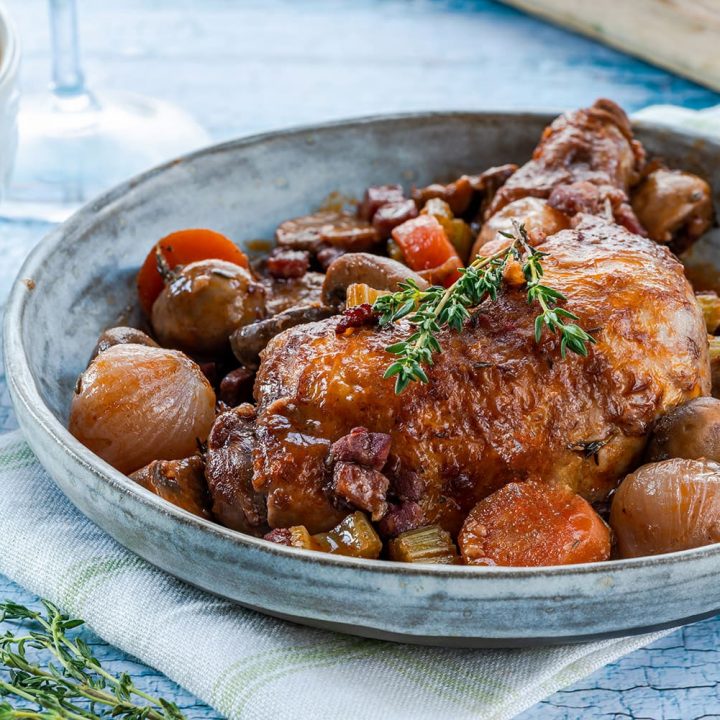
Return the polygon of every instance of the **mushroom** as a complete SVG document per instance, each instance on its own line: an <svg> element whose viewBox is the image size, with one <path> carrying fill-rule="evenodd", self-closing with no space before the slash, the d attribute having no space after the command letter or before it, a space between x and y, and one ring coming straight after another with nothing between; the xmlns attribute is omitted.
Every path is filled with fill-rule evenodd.
<svg viewBox="0 0 720 720"><path fill-rule="evenodd" d="M336 259L328 268L322 290L322 300L329 305L338 305L344 302L348 286L354 283L363 283L377 290L389 290L394 291L398 289L399 283L410 279L414 281L420 289L425 289L430 285L421 276L400 262L389 258L367 253L347 253Z"/></svg>
<svg viewBox="0 0 720 720"><path fill-rule="evenodd" d="M655 462L673 458L699 459L704 458L720 462L720 400L712 397L699 397L663 415L655 424L646 452L646 462Z"/></svg>
<svg viewBox="0 0 720 720"><path fill-rule="evenodd" d="M105 330L101 334L91 355L90 362L99 354L114 346L129 343L143 345L150 347L160 347L149 335L138 329L124 326L117 326Z"/></svg>
<svg viewBox="0 0 720 720"><path fill-rule="evenodd" d="M269 318L239 328L230 335L230 344L233 352L241 365L247 368L257 368L259 360L259 355L271 339L285 330L295 326L321 320L337 314L336 308L318 305L310 305L291 308Z"/></svg>
<svg viewBox="0 0 720 720"><path fill-rule="evenodd" d="M659 167L648 174L644 180L634 189L632 197L632 207L639 220L647 230L650 237L658 243L670 244L672 249L677 255L689 247L711 226L714 214L711 188L705 180L691 173Z"/></svg>
<svg viewBox="0 0 720 720"><path fill-rule="evenodd" d="M226 348L230 334L237 328L254 322L267 314L265 289L246 268L219 259L208 259L188 264L174 273L152 307L152 323L155 334L162 345L179 349L191 354L211 356L223 352Z"/></svg>

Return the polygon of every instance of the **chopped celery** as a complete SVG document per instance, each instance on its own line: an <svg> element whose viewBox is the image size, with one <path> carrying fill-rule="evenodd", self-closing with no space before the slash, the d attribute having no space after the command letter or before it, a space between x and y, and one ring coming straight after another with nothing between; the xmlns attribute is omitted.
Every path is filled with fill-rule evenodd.
<svg viewBox="0 0 720 720"><path fill-rule="evenodd" d="M720 298L714 293L702 293L695 296L696 300L702 311L708 333L712 334L717 330L720 325Z"/></svg>
<svg viewBox="0 0 720 720"><path fill-rule="evenodd" d="M290 534L290 546L295 547L313 550L320 550L322 549L308 531L305 526L294 526L289 528Z"/></svg>
<svg viewBox="0 0 720 720"><path fill-rule="evenodd" d="M456 547L449 533L436 525L431 525L402 533L396 538L389 542L389 553L390 559L402 562L444 564L454 564L458 562L458 555Z"/></svg>
<svg viewBox="0 0 720 720"><path fill-rule="evenodd" d="M378 297L389 294L389 292L377 290L364 283L354 283L347 286L346 307L353 307L364 304L372 304L376 301Z"/></svg>
<svg viewBox="0 0 720 720"><path fill-rule="evenodd" d="M357 512L346 517L341 523L331 530L325 533L320 533L313 536L313 540L317 543L319 549L326 552L355 557L369 558L373 559L378 558L382 549L382 543L377 533L365 514L361 512Z"/></svg>

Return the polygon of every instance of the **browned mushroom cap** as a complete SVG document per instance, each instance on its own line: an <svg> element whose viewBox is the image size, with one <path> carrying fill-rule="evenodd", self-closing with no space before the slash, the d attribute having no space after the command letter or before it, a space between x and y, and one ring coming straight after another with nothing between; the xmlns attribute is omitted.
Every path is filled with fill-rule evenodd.
<svg viewBox="0 0 720 720"><path fill-rule="evenodd" d="M134 328L123 326L106 329L99 337L90 359L91 361L100 353L116 345L132 343L153 347L159 347L159 345L148 335L142 331Z"/></svg>
<svg viewBox="0 0 720 720"><path fill-rule="evenodd" d="M632 197L632 207L639 220L647 230L650 237L658 243L670 244L672 250L679 254L692 245L712 224L713 216L712 192L707 182L698 176L683 171L658 168L652 172L634 189Z"/></svg>
<svg viewBox="0 0 720 720"><path fill-rule="evenodd" d="M194 514L207 519L213 519L210 510L210 499L204 473L204 463L202 458L197 455L178 460L156 460L130 475L137 483L166 500Z"/></svg>
<svg viewBox="0 0 720 720"><path fill-rule="evenodd" d="M257 368L259 360L259 354L273 337L287 329L300 325L324 319L338 313L335 308L318 305L291 308L271 317L237 329L230 337L231 349L238 360L245 368Z"/></svg>
<svg viewBox="0 0 720 720"><path fill-rule="evenodd" d="M322 290L322 300L329 305L336 305L344 302L348 286L354 283L363 283L377 290L397 290L400 282L411 279L417 284L420 289L426 289L429 285L421 276L400 262L389 258L367 253L348 253L336 259L328 268Z"/></svg>

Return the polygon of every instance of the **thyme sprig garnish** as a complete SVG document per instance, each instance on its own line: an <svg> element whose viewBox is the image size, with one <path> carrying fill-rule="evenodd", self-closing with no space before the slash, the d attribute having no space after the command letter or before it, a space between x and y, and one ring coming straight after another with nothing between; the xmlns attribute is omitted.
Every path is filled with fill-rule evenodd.
<svg viewBox="0 0 720 720"><path fill-rule="evenodd" d="M541 260L546 254L535 249L529 244L524 225L514 223L515 233L501 233L513 241L510 246L487 257L478 256L465 268L459 270L461 277L448 288L432 286L422 291L412 279L401 283L399 291L379 297L372 307L379 315L379 325L384 326L406 317L415 330L406 340L388 346L385 351L397 357L385 371L384 378L396 377L395 392L399 395L412 381L429 382L423 366L433 365L433 355L442 351L437 335L444 325L460 333L470 314L469 309L476 307L487 298L494 302L503 284L504 272L511 258L522 263L522 271L526 282L528 304L537 303L541 310L535 321L535 341L540 342L544 327L561 338L561 357L565 357L568 350L583 356L587 355L587 343L596 343L592 336L570 320L578 320L577 316L557 304L567 300L563 294L541 282L544 273Z"/></svg>
<svg viewBox="0 0 720 720"><path fill-rule="evenodd" d="M96 720L100 718L121 718L125 720L184 720L185 716L174 703L152 696L138 689L126 673L116 677L105 670L82 638L75 636L71 638L68 633L82 625L84 621L68 617L49 601L43 601L45 613L34 611L16 603L7 601L0 603L0 621L17 621L35 626L33 630L18 636L7 630L0 637L0 720ZM10 703L10 697L20 701L19 708Z"/></svg>
<svg viewBox="0 0 720 720"><path fill-rule="evenodd" d="M518 224L515 237L519 237L527 256L522 267L527 286L527 298L529 305L536 301L543 311L535 319L534 331L536 344L540 342L544 326L548 328L551 332L560 336L561 340L560 350L563 360L568 350L584 357L588 354L586 343L596 344L595 338L576 324L566 320L579 320L578 316L564 308L558 307L558 303L564 302L568 299L560 292L541 283L544 272L540 261L547 253L540 252L528 244L524 226Z"/></svg>

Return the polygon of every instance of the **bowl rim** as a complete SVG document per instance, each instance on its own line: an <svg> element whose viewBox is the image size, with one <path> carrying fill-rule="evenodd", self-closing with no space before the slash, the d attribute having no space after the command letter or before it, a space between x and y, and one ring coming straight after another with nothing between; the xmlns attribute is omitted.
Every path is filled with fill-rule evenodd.
<svg viewBox="0 0 720 720"><path fill-rule="evenodd" d="M381 114L299 126L256 134L211 145L154 167L116 186L85 205L44 237L28 255L14 280L5 310L3 352L7 380L14 406L20 404L38 428L76 463L132 500L146 506L149 510L173 517L174 521L215 536L217 540L238 545L266 554L295 559L299 562L376 573L443 579L459 578L516 579L550 576L556 577L601 576L609 572L626 574L639 572L643 568L663 568L677 564L720 557L720 543L687 550L635 558L569 565L530 567L444 565L416 565L392 561L355 558L288 547L236 531L183 510L142 487L115 469L76 440L45 404L35 384L22 340L25 312L31 291L26 282L58 247L93 222L98 212L120 201L127 194L180 164L190 163L199 158L261 144L279 138L290 139L299 138L308 133L357 128L388 122L477 119L511 121L519 118L547 122L556 116L545 112L519 110L485 111L442 111ZM700 138L720 149L720 144L694 131L679 130L648 121L635 121L634 127L653 129L695 141Z"/></svg>
<svg viewBox="0 0 720 720"><path fill-rule="evenodd" d="M18 70L20 58L20 44L15 25L11 19L6 5L0 0L0 40L5 40L5 46L0 54L0 87L7 81L13 82Z"/></svg>

